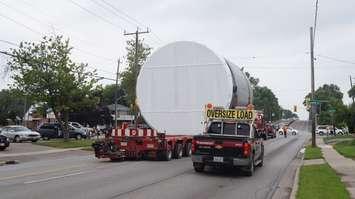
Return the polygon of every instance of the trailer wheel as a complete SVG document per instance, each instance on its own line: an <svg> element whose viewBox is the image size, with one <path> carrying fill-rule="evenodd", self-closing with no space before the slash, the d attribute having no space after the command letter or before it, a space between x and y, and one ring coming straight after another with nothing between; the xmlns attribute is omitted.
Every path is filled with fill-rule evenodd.
<svg viewBox="0 0 355 199"><path fill-rule="evenodd" d="M192 149L192 144L191 143L187 143L185 147L184 154L185 157L190 157L192 153L191 147Z"/></svg>
<svg viewBox="0 0 355 199"><path fill-rule="evenodd" d="M169 149L167 150L163 152L162 151L161 158L162 160L166 161L170 161L172 158L172 151Z"/></svg>
<svg viewBox="0 0 355 199"><path fill-rule="evenodd" d="M195 171L198 172L203 172L204 170L205 165L202 163L194 162L193 165Z"/></svg>
<svg viewBox="0 0 355 199"><path fill-rule="evenodd" d="M183 155L183 151L182 144L178 143L180 144L176 144L175 147L174 158L179 159L181 159Z"/></svg>

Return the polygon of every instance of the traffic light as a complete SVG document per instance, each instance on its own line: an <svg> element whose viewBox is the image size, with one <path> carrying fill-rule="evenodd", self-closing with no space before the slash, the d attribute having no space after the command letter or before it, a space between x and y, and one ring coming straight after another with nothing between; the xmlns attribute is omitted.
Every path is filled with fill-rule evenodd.
<svg viewBox="0 0 355 199"><path fill-rule="evenodd" d="M293 108L293 112L297 112L297 105L294 105Z"/></svg>

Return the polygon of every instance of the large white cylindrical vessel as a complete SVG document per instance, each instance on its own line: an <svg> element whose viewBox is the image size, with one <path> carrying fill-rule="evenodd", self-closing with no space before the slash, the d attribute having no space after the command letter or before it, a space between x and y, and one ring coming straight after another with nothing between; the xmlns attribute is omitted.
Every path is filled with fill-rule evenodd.
<svg viewBox="0 0 355 199"><path fill-rule="evenodd" d="M198 43L185 41L181 41L168 44L154 52L148 60L142 67L137 80L136 95L137 93L137 103L144 118L151 127L162 133L177 135L179 134L190 135L200 134L203 130L203 112L205 104L210 103L228 108L236 106L245 106L252 101L252 90L249 82L245 75L240 68L229 61L221 58L208 48Z"/></svg>

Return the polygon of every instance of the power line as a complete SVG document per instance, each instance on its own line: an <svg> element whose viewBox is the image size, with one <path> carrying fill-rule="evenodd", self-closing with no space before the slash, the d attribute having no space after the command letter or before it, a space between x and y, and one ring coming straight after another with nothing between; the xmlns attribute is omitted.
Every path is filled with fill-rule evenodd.
<svg viewBox="0 0 355 199"><path fill-rule="evenodd" d="M14 46L18 47L18 45L14 43L9 41L3 40L0 39L0 42L6 43ZM111 74L113 73L111 71L107 71L102 69L99 69L91 66L87 66L94 69L98 71L105 72ZM5 51L0 51L0 54L4 54L5 55L14 57L15 55L12 54Z"/></svg>
<svg viewBox="0 0 355 199"><path fill-rule="evenodd" d="M343 63L355 65L355 62L350 61L336 58L332 57L319 54L317 56L321 58L322 58L338 62Z"/></svg>
<svg viewBox="0 0 355 199"><path fill-rule="evenodd" d="M36 30L26 25L11 18L1 14L0 12L0 17L2 17L14 23L27 29L28 30L41 36L43 36L43 34ZM89 52L85 50L78 48L75 49L85 54L91 55L96 57L99 58L113 62L113 59L108 58L103 56L98 55L94 53Z"/></svg>
<svg viewBox="0 0 355 199"><path fill-rule="evenodd" d="M57 26L54 26L52 22L50 21L42 21L37 18L30 15L20 10L2 2L0 2L2 4L7 7L8 7L25 16L30 18L35 21L41 24L45 24L46 26L51 27L60 31L65 32L67 32L64 29ZM90 41L85 40L78 36L73 37L75 38L84 42L85 43L92 45L93 43ZM26 1L22 0L22 2L24 2L27 6L37 9L34 6ZM51 18L47 16L49 15L44 15L42 10L39 10L42 14L43 15L47 17L45 18ZM97 47L97 45L94 46ZM38 8L37 11L38 12ZM74 36L70 36L72 37Z"/></svg>
<svg viewBox="0 0 355 199"><path fill-rule="evenodd" d="M10 45L18 47L18 45L13 42L8 41L4 40L1 40L0 38L0 42L6 43Z"/></svg>
<svg viewBox="0 0 355 199"><path fill-rule="evenodd" d="M124 12L120 10L113 5L104 0L100 0L108 6L110 7L117 12L123 15L129 19L135 22L137 22L135 23L142 27L148 28L148 27L144 25L134 18L130 16Z"/></svg>
<svg viewBox="0 0 355 199"><path fill-rule="evenodd" d="M129 23L140 26L143 28L149 29L149 27L141 23L141 22L134 18L129 15L121 10L120 10L116 7L110 3L105 0L101 0L101 1L114 10L127 18L131 20L131 23L129 20L125 19L121 16L119 15L115 15L120 17ZM155 38L156 36L156 38L159 42L163 42L162 41L159 37L159 36L154 33L155 32L150 31ZM136 23L132 23L132 21L134 22ZM91 1L96 1L94 0L93 0Z"/></svg>
<svg viewBox="0 0 355 199"><path fill-rule="evenodd" d="M106 23L111 25L121 30L124 30L124 28L122 28L122 27L115 24L103 17L88 9L82 6L78 3L72 0L67 0L70 2L81 9L94 16L100 19Z"/></svg>
<svg viewBox="0 0 355 199"><path fill-rule="evenodd" d="M28 30L36 34L42 35L41 33L24 24L15 20L0 13L0 17L2 17L18 25L23 27Z"/></svg>

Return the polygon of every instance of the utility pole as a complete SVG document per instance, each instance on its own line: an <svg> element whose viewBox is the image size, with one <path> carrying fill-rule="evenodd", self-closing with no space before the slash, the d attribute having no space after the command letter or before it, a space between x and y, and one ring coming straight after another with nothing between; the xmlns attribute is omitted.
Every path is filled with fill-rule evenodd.
<svg viewBox="0 0 355 199"><path fill-rule="evenodd" d="M117 66L116 78L115 91L114 95L115 97L114 96L115 104L115 118L114 116L115 122L115 129L117 129L117 116L118 112L117 107L117 103L118 87L119 72L120 60L121 59L118 59Z"/></svg>
<svg viewBox="0 0 355 199"><path fill-rule="evenodd" d="M138 26L137 29L135 32L127 33L128 32L124 31L124 36L135 35L135 61L134 61L136 77L138 76L139 72L138 65L139 65L138 61L139 62L138 58L139 42L139 36L140 34L144 34L149 33L148 27L146 31L139 31ZM135 115L135 124L137 127L137 122L138 112L136 112ZM133 106L135 106L134 104Z"/></svg>
<svg viewBox="0 0 355 199"><path fill-rule="evenodd" d="M315 93L314 95L315 90L314 73L314 36L313 27L310 27L310 49L311 67L311 107L311 124L312 142L312 147L316 147L316 144L315 121L316 105L314 99L315 101Z"/></svg>

